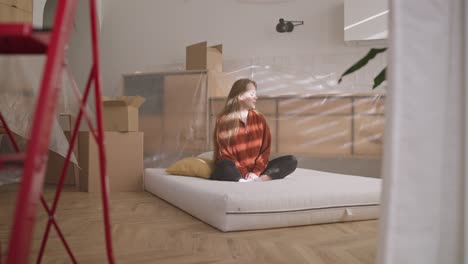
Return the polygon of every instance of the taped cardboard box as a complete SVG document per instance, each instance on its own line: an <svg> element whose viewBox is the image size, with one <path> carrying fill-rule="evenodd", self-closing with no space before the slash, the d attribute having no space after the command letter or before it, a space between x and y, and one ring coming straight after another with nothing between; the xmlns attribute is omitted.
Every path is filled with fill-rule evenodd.
<svg viewBox="0 0 468 264"><path fill-rule="evenodd" d="M109 187L111 192L143 191L143 172L144 168L143 161L143 132L104 132L105 147L107 166L107 173L109 181ZM101 185L100 174L100 165L97 145L91 133L89 132L79 132L79 163L81 167L80 181L80 190L95 193L100 192Z"/></svg>
<svg viewBox="0 0 468 264"><path fill-rule="evenodd" d="M207 41L195 44L186 47L186 70L211 70L221 72L223 71L222 62L222 44L207 47Z"/></svg>
<svg viewBox="0 0 468 264"><path fill-rule="evenodd" d="M111 98L103 97L103 111L104 131L133 132L139 131L139 107L145 102L145 98L138 96L119 96L121 97Z"/></svg>

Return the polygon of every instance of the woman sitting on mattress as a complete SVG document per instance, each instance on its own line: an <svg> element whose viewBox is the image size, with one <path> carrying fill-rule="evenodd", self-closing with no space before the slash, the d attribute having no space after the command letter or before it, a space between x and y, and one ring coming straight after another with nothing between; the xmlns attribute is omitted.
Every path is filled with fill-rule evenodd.
<svg viewBox="0 0 468 264"><path fill-rule="evenodd" d="M257 98L256 93L257 86L255 82L249 79L239 79L233 85L228 96L225 106L217 118L214 133L215 148L214 153L215 167L210 179L214 180L247 182L254 181L266 181L280 179L284 178L295 170L297 166L297 161L295 157L291 155L283 156L269 161L271 142L271 135L268 125L264 116L254 109Z"/></svg>

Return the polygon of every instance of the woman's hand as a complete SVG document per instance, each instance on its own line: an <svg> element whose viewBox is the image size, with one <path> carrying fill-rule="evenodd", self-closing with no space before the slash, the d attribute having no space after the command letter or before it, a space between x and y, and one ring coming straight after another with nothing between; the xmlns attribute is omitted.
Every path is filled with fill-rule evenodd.
<svg viewBox="0 0 468 264"><path fill-rule="evenodd" d="M259 178L259 176L252 172L250 172L246 174L245 177L246 179L250 179L257 180L255 179Z"/></svg>

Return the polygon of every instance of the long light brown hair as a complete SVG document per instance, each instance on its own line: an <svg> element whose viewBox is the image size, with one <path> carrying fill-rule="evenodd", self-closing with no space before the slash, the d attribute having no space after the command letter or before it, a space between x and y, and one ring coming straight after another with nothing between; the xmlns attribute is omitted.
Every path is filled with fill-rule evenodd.
<svg viewBox="0 0 468 264"><path fill-rule="evenodd" d="M240 79L235 81L230 91L224 106L223 110L218 114L214 134L214 139L216 143L220 139L225 140L229 144L231 137L238 132L240 125L240 111L241 107L239 99L239 96L246 92L248 84L253 84L257 90L257 85L255 81L248 79ZM219 133L223 133L223 135L219 135Z"/></svg>

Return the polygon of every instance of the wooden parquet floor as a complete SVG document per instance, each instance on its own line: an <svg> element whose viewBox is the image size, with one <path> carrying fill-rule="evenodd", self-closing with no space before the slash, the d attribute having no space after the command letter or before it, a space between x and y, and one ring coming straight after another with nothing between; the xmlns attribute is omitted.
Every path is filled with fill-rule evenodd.
<svg viewBox="0 0 468 264"><path fill-rule="evenodd" d="M117 263L159 263L163 264L206 263L229 264L234 263L277 264L299 264L303 263L324 264L367 264L374 263L377 246L377 229L378 221L364 221L251 231L223 233L202 222L160 199L148 193L141 193L119 193L111 194L111 206L113 245ZM79 263L106 263L100 195L66 190L62 195L56 217ZM16 185L0 186L0 239L3 257L5 255L16 192ZM47 245L43 263L72 263L53 229ZM36 225L30 262L35 263L47 218L41 206ZM51 201L54 194L52 189L46 188L45 194L46 200Z"/></svg>

